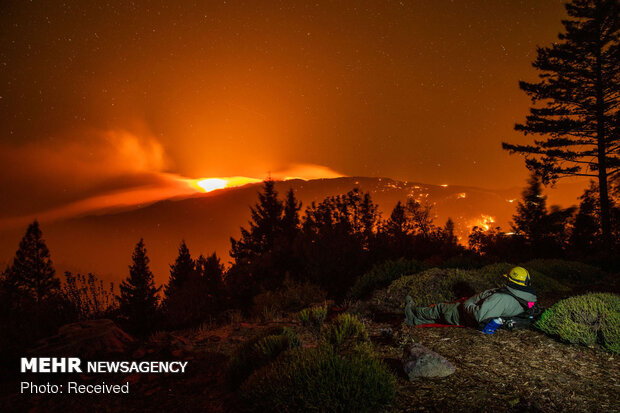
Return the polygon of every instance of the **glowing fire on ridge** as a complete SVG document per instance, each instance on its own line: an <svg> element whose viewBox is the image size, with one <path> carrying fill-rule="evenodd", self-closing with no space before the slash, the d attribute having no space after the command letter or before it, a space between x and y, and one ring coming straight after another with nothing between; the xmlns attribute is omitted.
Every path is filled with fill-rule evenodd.
<svg viewBox="0 0 620 413"><path fill-rule="evenodd" d="M216 178L208 178L210 179L205 179L197 181L197 185L202 188L205 192L209 192L214 190L216 189L220 189L225 188L228 184L227 180Z"/></svg>
<svg viewBox="0 0 620 413"><path fill-rule="evenodd" d="M304 180L342 177L343 175L329 168L320 165L304 164L295 164L286 169L270 173L271 178L275 180L288 180L299 179ZM235 176L231 177L218 177L194 179L188 180L191 187L200 192L210 192L215 190L240 186L252 183L262 182L265 178L261 179L241 176Z"/></svg>
<svg viewBox="0 0 620 413"><path fill-rule="evenodd" d="M489 230L491 226L495 221L494 217L487 215L482 214L481 216L482 220L480 221L478 226L484 228L485 231Z"/></svg>
<svg viewBox="0 0 620 413"><path fill-rule="evenodd" d="M210 192L219 189L227 188L236 187L251 183L261 182L263 180L254 178L238 176L234 177L206 178L191 180L191 185L198 190L202 192Z"/></svg>

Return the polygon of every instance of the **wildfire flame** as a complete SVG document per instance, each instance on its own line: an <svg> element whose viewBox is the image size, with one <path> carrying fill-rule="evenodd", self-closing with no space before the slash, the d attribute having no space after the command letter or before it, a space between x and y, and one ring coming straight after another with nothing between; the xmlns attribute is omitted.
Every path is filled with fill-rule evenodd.
<svg viewBox="0 0 620 413"><path fill-rule="evenodd" d="M495 217L488 215L482 214L481 213L480 218L475 219L471 222L469 226L470 228L476 226L479 228L483 229L484 231L488 231L495 222Z"/></svg>
<svg viewBox="0 0 620 413"><path fill-rule="evenodd" d="M304 180L324 178L334 178L343 176L343 175L324 166L307 164L295 164L287 169L274 172L269 175L275 180L288 180L299 179ZM219 177L192 179L189 180L190 185L196 190L200 192L210 192L219 189L230 188L263 181L262 179L240 176L232 177Z"/></svg>
<svg viewBox="0 0 620 413"><path fill-rule="evenodd" d="M220 189L225 188L228 184L227 180L216 178L208 178L210 179L205 179L197 181L197 185L202 188L205 192L209 192L214 190L216 189Z"/></svg>
<svg viewBox="0 0 620 413"><path fill-rule="evenodd" d="M486 230L485 231L490 229L491 225L495 222L495 218L491 216L487 215L481 214L481 217L482 219L479 226L484 228Z"/></svg>
<svg viewBox="0 0 620 413"><path fill-rule="evenodd" d="M202 192L210 192L219 189L227 188L236 187L251 183L261 182L261 179L252 178L248 177L243 177L237 176L235 177L204 178L199 179L191 180L191 184L198 190Z"/></svg>

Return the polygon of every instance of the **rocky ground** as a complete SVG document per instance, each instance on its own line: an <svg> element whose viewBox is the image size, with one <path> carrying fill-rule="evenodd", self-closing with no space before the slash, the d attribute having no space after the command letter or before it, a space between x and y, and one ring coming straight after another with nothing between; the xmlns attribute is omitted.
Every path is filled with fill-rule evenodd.
<svg viewBox="0 0 620 413"><path fill-rule="evenodd" d="M598 348L589 348L561 343L538 332L526 330L511 332L501 330L490 337L472 329L454 327L436 328L412 328L402 324L400 315L378 321L365 320L376 349L399 378L396 401L385 410L396 412L419 411L535 411L539 412L620 411L620 362L617 357ZM108 324L103 323L109 334L94 334L90 339L103 340L117 351L113 358L120 360L188 360L189 365L187 374L82 375L78 376L58 375L9 378L0 385L0 411L195 411L230 412L239 411L235 394L229 391L222 374L229 356L240 343L270 327L287 325L299 332L304 345L312 347L314 338L294 321L284 320L270 323L251 323L237 322L214 328L203 328L169 333L165 332L154 334L145 342L131 341ZM18 380L48 381L60 383L73 380L83 383L130 383L130 395L82 395L68 397L64 395L20 395ZM418 378L410 381L403 369L402 358L404 349L414 341L444 356L455 368L455 373L445 378ZM58 349L62 344L62 337L57 336L42 344ZM74 335L72 339L85 348L93 347L88 340L76 340Z"/></svg>
<svg viewBox="0 0 620 413"><path fill-rule="evenodd" d="M617 357L598 349L562 344L538 332L526 330L512 332L500 330L490 337L472 329L452 327L440 328L413 328L398 324L392 340L375 340L378 350L399 374L397 398L390 411L540 411L544 412L565 411L599 411L603 412L620 411L620 363ZM402 356L400 348L412 341L420 343L447 358L456 368L455 373L445 378L419 379L410 382L398 367ZM388 327L372 324L371 330ZM379 331L373 336L381 337Z"/></svg>

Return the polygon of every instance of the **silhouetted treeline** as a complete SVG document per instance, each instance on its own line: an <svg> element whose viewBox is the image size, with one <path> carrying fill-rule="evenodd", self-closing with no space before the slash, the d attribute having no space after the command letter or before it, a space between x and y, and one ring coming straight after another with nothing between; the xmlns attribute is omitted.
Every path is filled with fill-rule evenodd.
<svg viewBox="0 0 620 413"><path fill-rule="evenodd" d="M579 207L548 207L539 178L533 174L517 206L510 230L473 228L467 247L458 242L451 218L441 227L434 224L432 207L411 199L396 204L387 219L382 218L370 194L357 189L310 204L301 215L302 206L291 189L281 199L272 180L265 181L251 212L250 226L242 227L240 239L231 238L231 266L227 270L215 254L193 258L185 241L181 241L175 262L170 265L169 279L165 286L157 286L150 268L146 246L142 238L135 246L126 279L121 282L118 294L92 274L83 275L66 272L63 284L57 277L38 223L32 222L20 243L13 262L0 276L0 299L1 345L9 354L31 344L40 337L53 333L63 323L94 318L112 318L133 334L144 336L156 330L190 327L209 319L216 320L227 310L233 308L251 310L258 294L264 312L269 310L269 299L297 303L303 297L329 297L340 301L358 278L378 262L402 258L419 260L431 265L471 268L495 261L521 262L534 258L562 258L596 260L595 264L614 265L614 256L604 253L595 183L582 194ZM620 190L617 184L611 187L612 234L616 247L620 238ZM287 290L296 297L287 297Z"/></svg>
<svg viewBox="0 0 620 413"><path fill-rule="evenodd" d="M331 196L318 203L314 202L306 208L302 218L299 214L301 206L290 189L284 200L278 198L273 181L266 180L258 202L252 209L252 218L248 228L241 228L241 239L231 239L232 247L230 254L234 261L226 276L227 285L237 305L242 307L250 305L252 297L262 290L270 290L280 287L287 274L294 280L301 282L310 282L321 287L333 298L341 299L356 279L378 261L402 257L439 261L466 252L465 248L459 245L454 234L454 223L449 219L444 228L436 227L433 223L430 207L411 200L405 205L399 202L387 221L382 220L376 205L369 194L356 189L342 195Z"/></svg>
<svg viewBox="0 0 620 413"><path fill-rule="evenodd" d="M511 224L511 231L504 232L498 227L485 230L475 226L469 237L469 246L471 250L491 260L525 261L534 258L567 258L588 261L615 269L618 265L615 255L618 251L620 236L620 188L617 181L612 185L610 193L610 207L612 242L611 246L605 245L600 223L601 217L598 199L598 189L593 181L580 198L580 207L561 208L556 205L549 207L542 192L541 182L537 175L532 174L524 191Z"/></svg>
<svg viewBox="0 0 620 413"><path fill-rule="evenodd" d="M182 241L179 250L179 254L175 262L171 267L170 278L165 290L162 306L165 327L174 327L194 325L222 311L227 305L227 301L223 283L224 267L215 253L207 257L200 255L196 260L192 259L189 250L184 241Z"/></svg>
<svg viewBox="0 0 620 413"><path fill-rule="evenodd" d="M266 181L258 202L252 209L252 219L248 228L241 228L241 239L232 239L231 257L235 260L227 273L226 282L235 305L246 308L251 302L251 297L263 290L272 290L279 287L287 274L294 280L312 283L321 287L333 298L341 299L357 278L376 263L389 259L415 259L432 265L473 266L496 261L520 262L536 258L566 258L588 260L604 265L613 265L613 255L603 248L598 204L594 198L598 193L594 184L583 193L579 207L562 208L558 206L548 207L539 176L532 174L519 202L509 231L505 232L500 228L482 229L474 226L470 235L468 249L459 243L454 233L454 223L450 218L442 228L434 224L431 206L409 199L406 203L398 202L387 219L382 219L370 195L355 189L346 194L329 197L306 208L303 217L299 217L300 204L295 200L293 191L288 191L285 200L279 200L273 181ZM620 209L617 202L620 192L617 185L613 187L611 199L613 246L617 247L620 236Z"/></svg>

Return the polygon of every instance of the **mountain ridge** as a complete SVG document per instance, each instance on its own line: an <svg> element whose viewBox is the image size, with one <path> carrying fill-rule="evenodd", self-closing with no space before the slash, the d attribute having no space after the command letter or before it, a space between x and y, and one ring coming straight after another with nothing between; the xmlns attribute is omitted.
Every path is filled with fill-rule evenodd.
<svg viewBox="0 0 620 413"><path fill-rule="evenodd" d="M138 208L98 212L42 224L43 234L49 247L58 272L68 271L92 272L115 283L126 277L133 247L140 238L144 238L157 283L166 283L169 273L169 265L177 255L177 248L182 238L186 241L193 256L215 252L227 263L231 237L239 238L241 226L247 226L250 216L250 206L256 203L262 183L254 183L238 187L222 189L207 193L161 200ZM328 196L346 193L356 187L371 194L374 203L378 204L383 219L387 219L396 202L412 198L432 205L436 225L442 226L449 216L455 222L457 235L464 241L472 226L486 221L487 225L499 225L506 229L514 209L514 200L520 197L521 188L494 190L468 186L449 185L445 186L395 180L390 178L356 177L342 177L308 180L295 179L277 182L275 186L281 197L292 187L298 199L302 201L302 215L312 201L319 202ZM8 262L14 254L24 229L0 230L0 257Z"/></svg>

